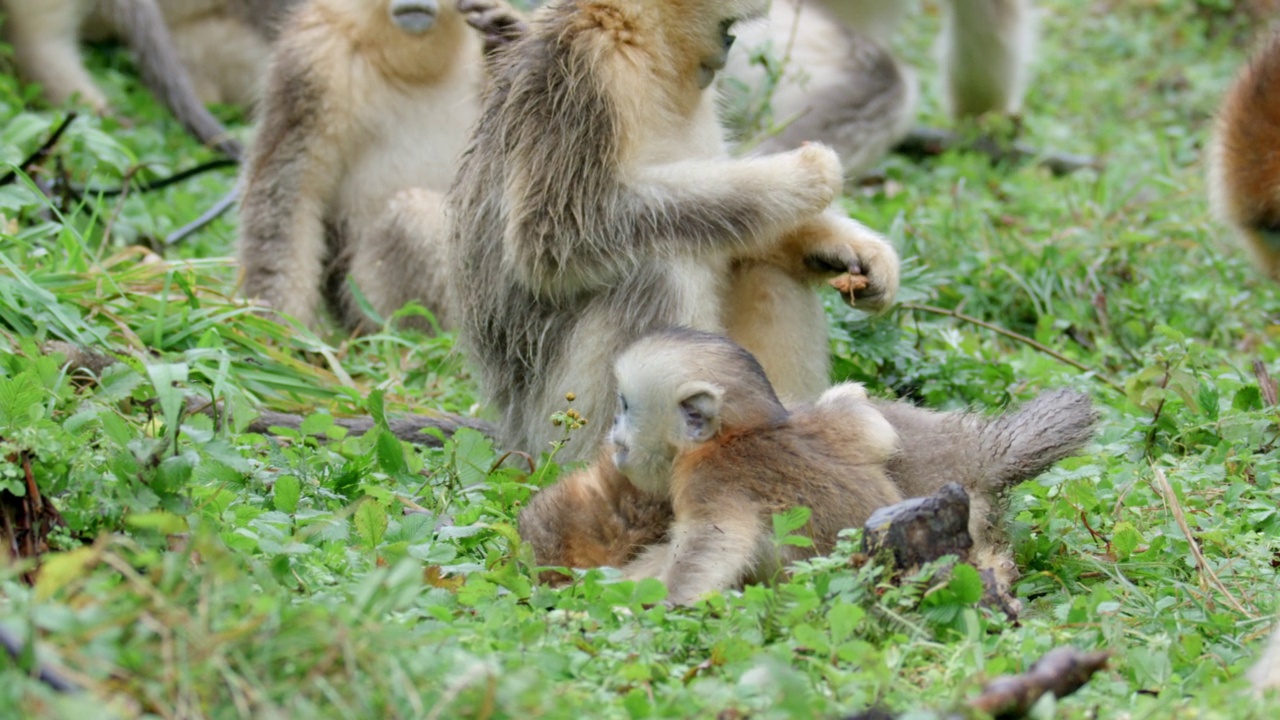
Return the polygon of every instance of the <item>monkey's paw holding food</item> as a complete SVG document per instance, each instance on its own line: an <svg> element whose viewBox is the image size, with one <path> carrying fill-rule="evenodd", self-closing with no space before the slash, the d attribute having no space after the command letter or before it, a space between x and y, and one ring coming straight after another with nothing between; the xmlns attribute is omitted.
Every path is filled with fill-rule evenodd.
<svg viewBox="0 0 1280 720"><path fill-rule="evenodd" d="M837 290L850 306L856 306L855 298L858 291L866 289L870 283L866 275L847 273L847 272L828 280L828 284Z"/></svg>

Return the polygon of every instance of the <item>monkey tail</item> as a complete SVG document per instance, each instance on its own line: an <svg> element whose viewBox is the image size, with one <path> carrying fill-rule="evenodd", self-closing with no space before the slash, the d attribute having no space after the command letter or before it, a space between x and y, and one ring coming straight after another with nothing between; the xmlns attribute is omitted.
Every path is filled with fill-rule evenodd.
<svg viewBox="0 0 1280 720"><path fill-rule="evenodd" d="M1209 164L1209 183L1214 211L1218 217L1235 228L1262 266L1263 272L1280 281L1280 33L1268 39L1260 50L1240 73L1226 95L1218 117L1216 131L1210 147Z"/></svg>
<svg viewBox="0 0 1280 720"><path fill-rule="evenodd" d="M1088 395L1071 389L1061 389L1043 393L1014 412L992 419L975 419L984 425L977 431L981 457L986 459L980 482L982 487L993 495L999 495L1009 488L1041 474L1056 462L1077 453L1092 437L1098 415Z"/></svg>

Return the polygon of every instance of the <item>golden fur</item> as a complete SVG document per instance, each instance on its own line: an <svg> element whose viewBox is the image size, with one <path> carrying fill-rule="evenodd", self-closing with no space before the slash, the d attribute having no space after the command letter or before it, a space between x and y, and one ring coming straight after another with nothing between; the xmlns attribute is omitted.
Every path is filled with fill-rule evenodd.
<svg viewBox="0 0 1280 720"><path fill-rule="evenodd" d="M1209 148L1209 185L1213 208L1217 216L1232 227L1256 260L1261 270L1273 279L1280 280L1280 35L1275 35L1266 42L1248 65L1244 67L1226 94L1218 117L1217 128Z"/></svg>

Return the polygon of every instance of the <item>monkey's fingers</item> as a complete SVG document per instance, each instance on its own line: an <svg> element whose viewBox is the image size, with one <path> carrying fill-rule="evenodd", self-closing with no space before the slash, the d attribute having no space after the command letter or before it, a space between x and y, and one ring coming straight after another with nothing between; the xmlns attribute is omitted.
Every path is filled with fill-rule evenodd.
<svg viewBox="0 0 1280 720"><path fill-rule="evenodd" d="M516 41L527 32L527 26L523 18L512 8L504 3L491 0L459 0L458 10L463 13L467 23L484 37L484 51L487 55Z"/></svg>

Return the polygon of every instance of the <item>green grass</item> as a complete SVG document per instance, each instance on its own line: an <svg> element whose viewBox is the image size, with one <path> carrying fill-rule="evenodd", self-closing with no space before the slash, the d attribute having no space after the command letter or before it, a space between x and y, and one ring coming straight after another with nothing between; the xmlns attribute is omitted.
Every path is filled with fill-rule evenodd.
<svg viewBox="0 0 1280 720"><path fill-rule="evenodd" d="M1103 411L1103 425L1089 450L1015 492L1009 517L1023 579L1014 590L1026 606L1019 625L974 606L962 582L942 583L926 573L898 587L879 568L850 561L854 545L798 568L791 579L674 610L651 606L663 590L596 570L562 591L537 585L513 523L522 501L555 476L555 464L502 466L485 439L466 432L438 451L409 448L384 433L344 438L329 415L432 408L471 413L477 390L451 338L387 331L358 338L311 333L258 318L235 298L234 217L175 249L156 242L230 189L231 174L218 172L156 194L46 202L26 180L0 188L0 457L0 490L25 494L26 465L67 522L30 586L31 562L0 563L0 621L87 689L59 697L0 654L0 717L708 717L833 718L878 702L896 711L951 709L996 674L1016 671L1058 644L1113 651L1112 665L1075 696L1039 707L1039 718L1272 717L1280 701L1250 698L1242 679L1277 613L1280 513L1280 408L1264 406L1252 362L1280 377L1280 286L1260 279L1224 231L1207 216L1201 156L1214 108L1250 41L1246 22L1203 2L1080 3L1047 1L1040 58L1024 116L1023 140L1038 147L1103 156L1107 169L1057 179L1035 166L996 167L962 152L920 165L894 156L882 163L885 183L860 190L846 205L859 219L890 234L907 259L903 302L956 311L1034 339L1091 372L973 324L913 308L873 322L832 303L832 344L838 376L936 407L999 407L1064 384L1089 391ZM137 172L163 174L209 159L137 86L121 53L95 50L91 60L119 109L119 118L78 118L39 177L103 188ZM61 119L61 110L24 110L30 95L0 76L0 161L19 163ZM93 380L69 376L38 347L54 339L115 351L124 361ZM252 406L320 409L302 432L275 440L240 432ZM938 18L928 14L898 43L931 82L929 39ZM232 410L229 423L182 415L184 394L223 400ZM945 123L929 95L922 122Z"/></svg>

